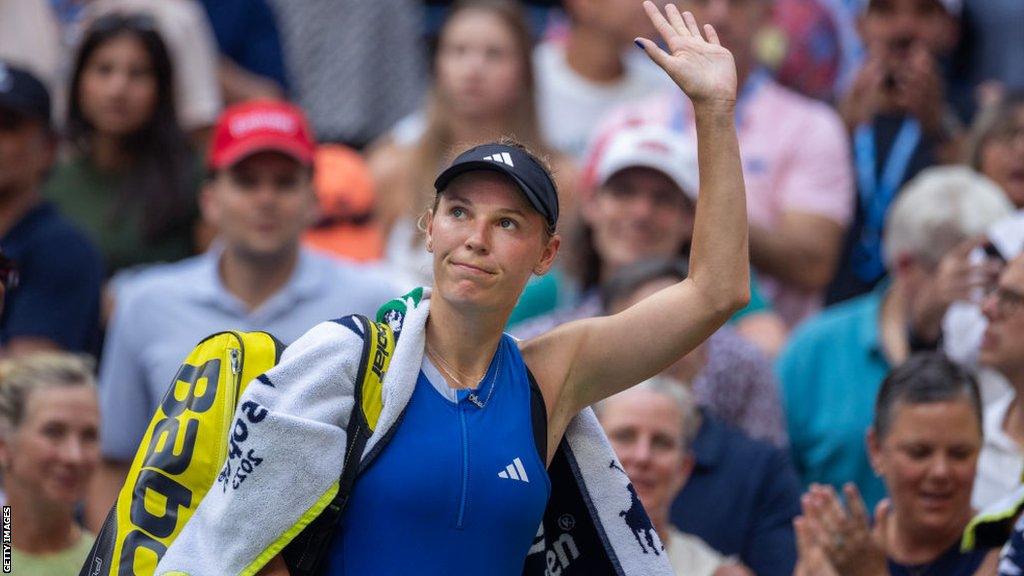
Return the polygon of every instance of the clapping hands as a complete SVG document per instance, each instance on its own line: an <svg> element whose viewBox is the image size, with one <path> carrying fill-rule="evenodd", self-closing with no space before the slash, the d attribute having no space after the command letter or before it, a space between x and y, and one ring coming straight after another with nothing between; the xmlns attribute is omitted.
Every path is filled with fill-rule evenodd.
<svg viewBox="0 0 1024 576"><path fill-rule="evenodd" d="M843 505L833 487L814 484L801 500L803 514L794 521L798 550L798 562L794 576L883 576L888 574L887 561L883 536L889 519L889 502L883 501L876 510L876 519L874 529L869 525L866 507L856 487L848 483L844 488L847 505Z"/></svg>

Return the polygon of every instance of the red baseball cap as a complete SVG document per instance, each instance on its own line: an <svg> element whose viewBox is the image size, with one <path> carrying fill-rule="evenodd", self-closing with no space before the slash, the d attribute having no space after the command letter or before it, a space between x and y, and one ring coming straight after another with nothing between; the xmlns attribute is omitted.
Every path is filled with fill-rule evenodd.
<svg viewBox="0 0 1024 576"><path fill-rule="evenodd" d="M228 107L221 115L215 127L208 158L208 167L215 170L228 167L257 152L270 151L279 152L289 156L306 166L312 165L315 151L315 144L305 115L298 107L284 102L270 101L252 101Z"/></svg>

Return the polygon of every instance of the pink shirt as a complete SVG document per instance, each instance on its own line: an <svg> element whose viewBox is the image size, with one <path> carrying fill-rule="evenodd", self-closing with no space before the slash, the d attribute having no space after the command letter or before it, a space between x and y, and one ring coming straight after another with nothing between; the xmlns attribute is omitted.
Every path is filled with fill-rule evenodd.
<svg viewBox="0 0 1024 576"><path fill-rule="evenodd" d="M751 222L770 230L779 226L784 213L798 213L818 215L847 226L852 217L855 193L849 140L839 115L825 104L802 96L779 85L765 74L754 74L745 86L737 106L737 127L747 194L748 217ZM604 121L587 157L585 177L589 183L593 181L593 167L609 137L621 126L648 122L661 123L681 131L697 141L691 103L676 90L654 96L639 104L618 109ZM776 310L791 327L820 307L823 291L809 291L786 284L761 271L757 277Z"/></svg>

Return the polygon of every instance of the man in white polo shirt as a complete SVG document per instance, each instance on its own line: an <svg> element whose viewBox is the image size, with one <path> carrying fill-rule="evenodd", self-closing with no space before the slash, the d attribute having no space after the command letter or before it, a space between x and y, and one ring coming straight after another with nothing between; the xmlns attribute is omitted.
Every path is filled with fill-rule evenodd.
<svg viewBox="0 0 1024 576"><path fill-rule="evenodd" d="M114 499L154 411L190 349L204 337L219 330L266 330L287 345L320 321L353 313L371 314L394 293L389 281L375 271L323 257L300 248L300 236L316 215L316 199L312 186L314 143L306 119L300 110L285 103L253 102L226 109L215 129L208 159L209 174L199 199L204 219L218 231L218 239L206 254L148 271L122 288L108 334L100 372L102 466L89 507L88 523L96 529Z"/></svg>
<svg viewBox="0 0 1024 576"><path fill-rule="evenodd" d="M1007 496L1020 485L1024 470L1024 347L1024 255L1019 255L1007 264L997 284L982 304L982 311L989 322L982 340L979 358L980 364L1000 372L1011 386L1013 392L993 402L985 408L983 428L984 442L978 461L978 468L971 503L978 509L983 509Z"/></svg>

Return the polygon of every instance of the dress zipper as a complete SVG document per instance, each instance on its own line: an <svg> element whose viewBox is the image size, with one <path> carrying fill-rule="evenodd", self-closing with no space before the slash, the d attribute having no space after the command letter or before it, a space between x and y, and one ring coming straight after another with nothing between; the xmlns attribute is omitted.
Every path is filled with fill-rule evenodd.
<svg viewBox="0 0 1024 576"><path fill-rule="evenodd" d="M468 440L463 402L459 400L458 405L458 409L462 441L462 484L456 528L463 529L464 518L467 501L468 484L469 480L468 447Z"/></svg>

